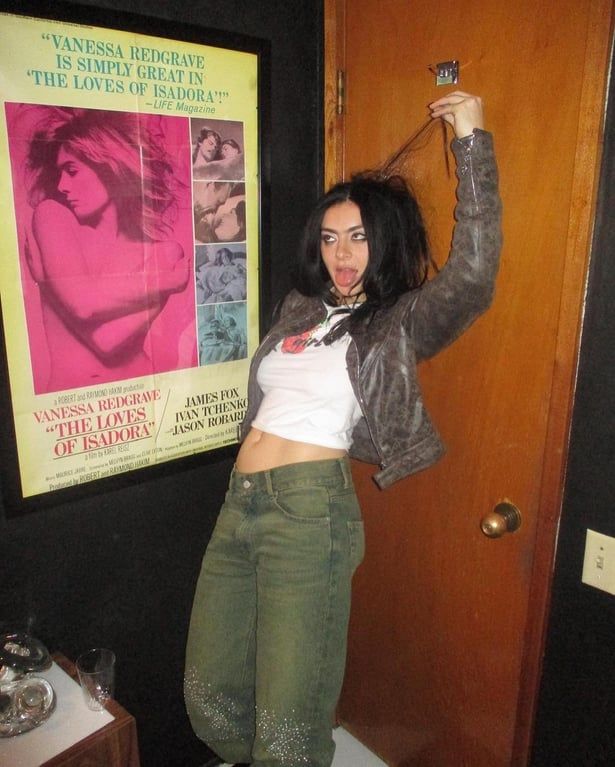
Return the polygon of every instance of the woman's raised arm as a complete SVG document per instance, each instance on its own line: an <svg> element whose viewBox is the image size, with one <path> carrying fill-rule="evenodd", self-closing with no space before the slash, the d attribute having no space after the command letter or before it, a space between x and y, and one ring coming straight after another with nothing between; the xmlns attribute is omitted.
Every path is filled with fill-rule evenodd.
<svg viewBox="0 0 615 767"><path fill-rule="evenodd" d="M493 296L501 246L501 205L498 188L498 174L491 134L483 130L483 112L480 98L458 91L432 103L430 107L434 118L440 117L453 126L456 134L451 146L457 162L457 203L454 214L456 219L451 250L447 262L437 275L416 292L410 315L418 359L430 357L452 342L482 313L489 307Z"/></svg>

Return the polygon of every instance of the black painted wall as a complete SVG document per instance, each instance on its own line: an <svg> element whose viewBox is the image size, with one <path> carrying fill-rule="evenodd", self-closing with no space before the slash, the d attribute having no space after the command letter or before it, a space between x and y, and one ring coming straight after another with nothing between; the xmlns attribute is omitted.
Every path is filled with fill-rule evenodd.
<svg viewBox="0 0 615 767"><path fill-rule="evenodd" d="M558 544L550 620L532 763L533 767L594 767L615 765L615 597L581 583L586 528L615 537L615 79L611 76L606 134L584 327L563 513Z"/></svg>
<svg viewBox="0 0 615 767"><path fill-rule="evenodd" d="M143 767L187 767L201 765L211 753L191 733L183 705L182 690L184 645L193 591L203 553L224 494L232 458L155 478L142 474L133 485L44 509L0 523L0 624L31 624L33 634L71 658L93 645L113 647L118 657L116 698L137 718ZM304 217L321 189L321 71L322 21L321 0L226 0L221 4L194 0L187 4L152 0L96 0L86 4L115 11L127 11L267 39L271 45L271 241L269 289L275 302L289 286L289 268ZM6 444L0 446L0 459L12 452ZM0 520L4 520L4 507L0 498Z"/></svg>

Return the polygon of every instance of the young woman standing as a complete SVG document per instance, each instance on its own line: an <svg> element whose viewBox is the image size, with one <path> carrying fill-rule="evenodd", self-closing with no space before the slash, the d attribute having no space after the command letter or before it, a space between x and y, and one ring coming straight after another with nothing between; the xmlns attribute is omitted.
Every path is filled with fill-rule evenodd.
<svg viewBox="0 0 615 767"><path fill-rule="evenodd" d="M426 281L430 260L425 229L418 206L403 178L370 171L334 187L320 200L308 220L300 253L299 286L284 300L279 319L256 352L252 362L242 443L225 502L206 553L195 596L188 643L185 691L188 710L197 735L228 762L250 763L254 767L329 767L333 757L332 724L344 670L352 574L362 558L364 545L361 517L347 456L379 464L375 479L381 488L432 464L444 449L425 409L416 375L417 362L434 354L458 337L491 303L500 250L500 205L492 138L484 131L481 99L458 91L430 104L431 116L452 124L459 185L453 246L447 263L432 280Z"/></svg>

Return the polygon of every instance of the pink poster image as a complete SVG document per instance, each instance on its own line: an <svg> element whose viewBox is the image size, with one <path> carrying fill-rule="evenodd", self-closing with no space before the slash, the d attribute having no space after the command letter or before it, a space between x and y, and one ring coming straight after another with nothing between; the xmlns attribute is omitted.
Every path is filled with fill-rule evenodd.
<svg viewBox="0 0 615 767"><path fill-rule="evenodd" d="M191 136L187 118L105 110L11 103L5 104L22 283L35 394L40 394L120 381L197 366L191 188Z"/></svg>

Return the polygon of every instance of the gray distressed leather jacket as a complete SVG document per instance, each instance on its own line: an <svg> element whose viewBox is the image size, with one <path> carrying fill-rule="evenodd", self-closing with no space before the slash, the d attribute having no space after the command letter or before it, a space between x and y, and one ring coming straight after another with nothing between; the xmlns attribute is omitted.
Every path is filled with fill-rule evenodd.
<svg viewBox="0 0 615 767"><path fill-rule="evenodd" d="M491 303L498 266L501 241L500 219L501 205L498 190L498 178L491 133L476 129L472 135L451 143L457 163L458 186L452 247L447 262L435 277L420 288L402 295L392 307L378 311L369 324L353 328L346 358L349 376L363 415L353 432L349 456L381 466L374 479L380 488L385 488L402 478L430 466L444 453L444 446L425 409L417 377L416 363L435 354L456 339ZM261 360L285 337L302 333L320 322L327 313L322 300L293 291L284 299L279 320L264 339L252 359L248 387L248 409L240 431L241 439L245 437L258 410L263 395L256 381L256 372Z"/></svg>

